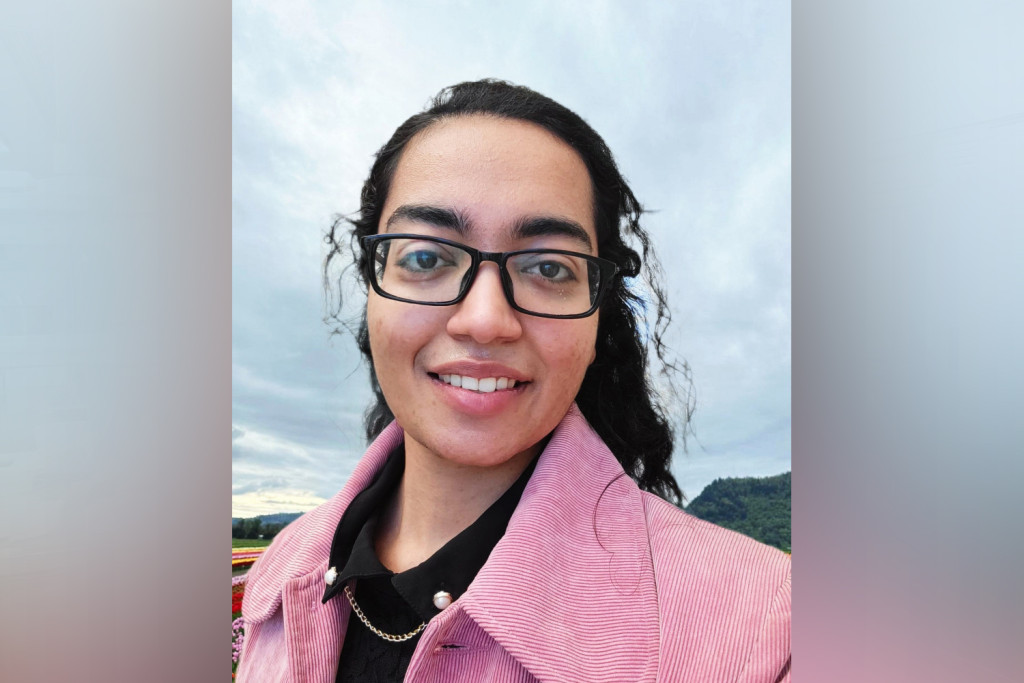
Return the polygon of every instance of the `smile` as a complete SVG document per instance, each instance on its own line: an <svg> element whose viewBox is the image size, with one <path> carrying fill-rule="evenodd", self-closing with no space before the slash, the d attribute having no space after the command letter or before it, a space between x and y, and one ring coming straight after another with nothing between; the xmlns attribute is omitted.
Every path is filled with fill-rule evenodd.
<svg viewBox="0 0 1024 683"><path fill-rule="evenodd" d="M504 377L491 377L477 378L455 374L441 374L435 376L445 383L460 388L481 393L490 393L499 390L505 390L512 389L517 385L517 380Z"/></svg>

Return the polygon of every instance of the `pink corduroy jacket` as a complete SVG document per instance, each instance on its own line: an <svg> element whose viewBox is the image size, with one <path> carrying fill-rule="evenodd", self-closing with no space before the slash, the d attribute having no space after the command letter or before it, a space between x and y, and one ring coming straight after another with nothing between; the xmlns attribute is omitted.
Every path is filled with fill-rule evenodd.
<svg viewBox="0 0 1024 683"><path fill-rule="evenodd" d="M574 405L556 430L541 457L503 536L465 594L428 623L408 668L405 681L448 683L515 681L628 683L654 681L765 683L790 680L791 561L785 553L697 519L637 487ZM374 441L341 493L284 529L250 572L242 608L247 630L237 678L245 683L278 682L333 683L351 607L344 599L321 604L330 545L338 521L354 496L365 488L404 435L394 423Z"/></svg>

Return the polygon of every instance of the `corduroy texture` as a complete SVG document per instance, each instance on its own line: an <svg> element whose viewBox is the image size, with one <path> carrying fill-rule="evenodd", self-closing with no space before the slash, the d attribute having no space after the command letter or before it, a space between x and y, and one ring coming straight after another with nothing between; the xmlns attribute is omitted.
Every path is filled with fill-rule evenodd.
<svg viewBox="0 0 1024 683"><path fill-rule="evenodd" d="M789 680L790 636L790 560L784 553L697 519L638 489L574 405L551 437L504 536L466 593L427 625L407 672L406 681L590 681L611 683L653 681L772 683ZM247 634L238 676L244 682L285 681L332 682L350 609L346 601L319 602L332 534L347 504L364 488L403 436L393 423L374 442L340 495L291 524L251 570L243 606Z"/></svg>

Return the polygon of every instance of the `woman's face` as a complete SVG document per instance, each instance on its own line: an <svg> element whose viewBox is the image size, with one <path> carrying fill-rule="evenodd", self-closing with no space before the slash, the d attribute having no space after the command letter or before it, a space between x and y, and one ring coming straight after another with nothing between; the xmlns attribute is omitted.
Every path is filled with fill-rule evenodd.
<svg viewBox="0 0 1024 683"><path fill-rule="evenodd" d="M442 458L463 465L487 467L504 464L516 456L532 456L538 443L557 425L570 406L595 355L598 314L583 319L549 319L518 313L505 299L496 263L484 262L464 300L452 306L426 306L385 299L370 290L367 307L368 330L377 377L388 404L406 433L407 451L420 446ZM378 233L415 233L451 239L484 251L497 252L533 248L557 248L597 255L590 177L582 160L568 145L539 126L519 121L481 116L465 116L436 123L410 140L400 158L378 228ZM453 374L478 380L484 390L490 387L490 378L515 380L515 387L486 392L453 386L441 377ZM450 220L430 219L430 212L407 210L411 207L438 209L460 218L460 225L452 226ZM549 226L574 224L583 229L576 236Z"/></svg>

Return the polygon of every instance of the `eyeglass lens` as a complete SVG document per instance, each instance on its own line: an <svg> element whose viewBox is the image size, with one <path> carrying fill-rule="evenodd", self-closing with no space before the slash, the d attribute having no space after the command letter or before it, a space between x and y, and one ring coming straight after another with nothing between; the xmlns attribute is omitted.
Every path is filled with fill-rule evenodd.
<svg viewBox="0 0 1024 683"><path fill-rule="evenodd" d="M406 238L395 238L376 242L372 256L375 278L381 289L390 295L415 302L428 303L448 302L458 298L464 287L470 286L467 281L472 265L472 257L469 252L452 245L426 240ZM600 267L587 259L571 255L539 251L516 254L507 259L505 266L511 282L515 304L524 310L549 315L574 315L586 312L593 306L600 285Z"/></svg>

